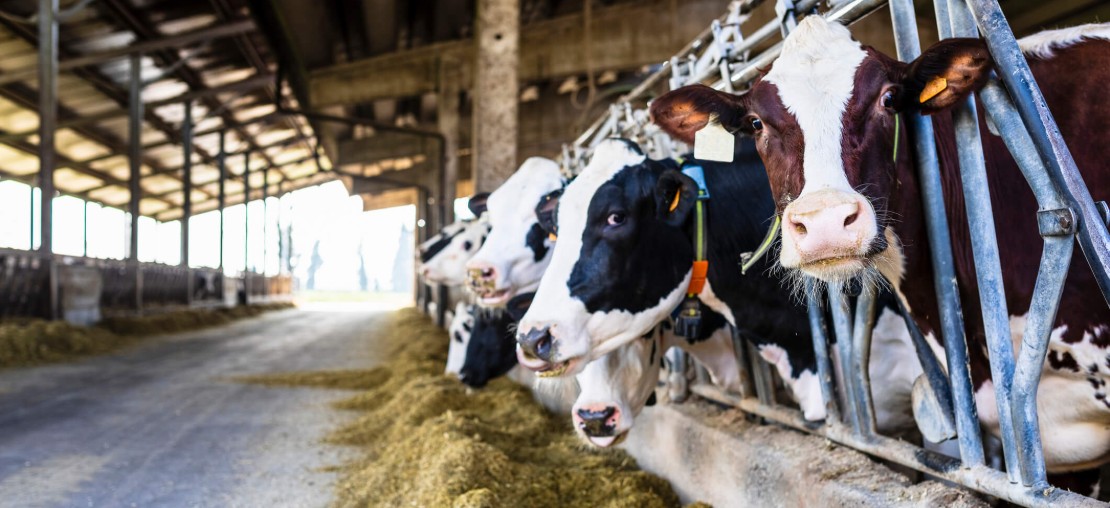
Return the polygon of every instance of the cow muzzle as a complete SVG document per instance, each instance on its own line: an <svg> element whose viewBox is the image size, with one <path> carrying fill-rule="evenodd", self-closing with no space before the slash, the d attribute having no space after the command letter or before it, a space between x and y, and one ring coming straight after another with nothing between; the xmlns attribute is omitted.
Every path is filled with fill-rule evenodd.
<svg viewBox="0 0 1110 508"><path fill-rule="evenodd" d="M481 305L489 307L502 305L512 297L512 288L498 288L499 272L496 267L486 263L477 262L468 263L467 278L467 285L471 292L477 296Z"/></svg>
<svg viewBox="0 0 1110 508"><path fill-rule="evenodd" d="M800 269L807 274L828 281L837 281L850 278L866 267L876 235L877 227L875 212L869 202L862 195L835 190L822 190L804 196L791 203L784 211L783 242L780 258L781 264L786 268Z"/></svg>
<svg viewBox="0 0 1110 508"><path fill-rule="evenodd" d="M538 377L557 377L566 374L574 364L574 360L558 362L553 361L556 356L555 339L551 333L550 327L534 328L526 332L518 334L517 339L518 344L517 351L518 363L526 368L535 371Z"/></svg>
<svg viewBox="0 0 1110 508"><path fill-rule="evenodd" d="M622 413L618 407L600 404L593 404L581 407L575 407L572 413L576 430L582 434L592 445L602 448L614 446L623 440L628 432L620 430L621 425Z"/></svg>

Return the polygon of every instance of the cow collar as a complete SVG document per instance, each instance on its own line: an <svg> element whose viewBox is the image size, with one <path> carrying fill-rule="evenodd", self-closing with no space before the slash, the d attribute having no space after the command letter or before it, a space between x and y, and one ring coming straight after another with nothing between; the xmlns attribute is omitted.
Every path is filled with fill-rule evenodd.
<svg viewBox="0 0 1110 508"><path fill-rule="evenodd" d="M705 219L705 202L711 198L705 180L703 167L699 164L691 162L685 162L682 166L682 173L694 180L698 187L698 193L695 205L695 229L694 236L695 258L693 263L691 279L687 291L687 298L694 298L703 291L707 277L708 269L708 261L706 255L707 237Z"/></svg>

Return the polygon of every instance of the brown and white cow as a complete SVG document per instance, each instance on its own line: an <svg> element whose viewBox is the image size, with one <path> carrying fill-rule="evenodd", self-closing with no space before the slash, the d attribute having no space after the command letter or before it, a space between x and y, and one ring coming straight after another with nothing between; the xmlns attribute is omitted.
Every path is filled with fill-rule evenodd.
<svg viewBox="0 0 1110 508"><path fill-rule="evenodd" d="M659 98L652 106L653 119L672 135L689 142L714 113L725 127L752 135L763 160L783 223L781 265L787 270L831 282L883 274L902 295L922 328L931 335L940 326L912 143L904 128L896 129L896 115L933 115L957 275L964 307L976 397L982 422L997 432L998 418L987 358L971 246L949 109L980 88L993 70L993 61L983 41L976 39L949 39L936 44L911 63L902 63L856 41L845 27L811 15L786 39L781 56L744 96L729 95L703 86L684 87ZM1110 459L1110 404L1105 383L1110 375L1110 313L1084 259L1072 262L1039 392L1038 405L1046 462L1050 472L1076 471L1100 465ZM1022 41L1022 47L1093 196L1105 200L1110 187L1105 148L1110 145L1110 102L1105 98L1110 72L1110 25L1103 24L1044 33ZM1034 197L999 137L990 135L980 120L1014 342L1018 346L1035 281L1041 251Z"/></svg>

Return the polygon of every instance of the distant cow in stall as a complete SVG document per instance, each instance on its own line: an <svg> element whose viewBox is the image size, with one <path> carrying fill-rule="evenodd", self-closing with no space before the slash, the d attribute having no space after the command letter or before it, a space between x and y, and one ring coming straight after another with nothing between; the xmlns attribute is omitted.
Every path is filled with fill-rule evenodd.
<svg viewBox="0 0 1110 508"><path fill-rule="evenodd" d="M689 291L695 254L693 210L699 184L679 171L675 162L648 160L638 146L626 140L607 140L597 147L591 161L558 199L557 219L558 235L551 264L539 286L534 302L518 329L520 363L546 377L579 373L587 363L641 337L669 316ZM705 178L711 197L705 204L708 267L707 280L697 299L735 324L742 334L757 344L763 358L775 365L808 419L817 421L826 415L817 379L806 308L783 288L779 280L769 274L772 261L763 259L744 276L736 264L742 253L754 251L764 239L774 207L751 142L738 144L737 156L743 164L754 164L753 171L741 172L703 161Z"/></svg>
<svg viewBox="0 0 1110 508"><path fill-rule="evenodd" d="M952 123L948 111L982 86L995 66L983 40L952 39L939 42L911 63L901 63L853 40L847 28L811 15L786 40L779 60L744 96L734 96L697 85L680 89L658 99L651 108L656 122L667 132L689 142L714 114L727 129L742 131L755 138L783 222L780 261L783 268L828 281L844 281L879 272L896 288L924 332L933 337L940 323L911 138L897 129L898 115L932 114L964 318L979 418L986 427L998 433L998 416L990 373ZM1097 467L1110 457L1110 404L1105 383L1110 375L1110 312L1087 264L1081 259L1071 263L1037 399L1046 464L1050 473L1060 473ZM1110 23L1046 32L1021 40L1021 46L1093 197L1106 199L1110 186L1105 147L1110 146L1110 111L1103 97L1110 72ZM1000 138L990 135L980 119L990 190L1014 344L1019 347L1041 252L1034 197Z"/></svg>
<svg viewBox="0 0 1110 508"><path fill-rule="evenodd" d="M461 220L444 227L440 232L420 245L418 249L420 263L417 269L424 279L433 284L444 284L450 286L460 286L466 282L466 264L479 250L490 232L490 224L483 216L485 209L485 204L488 194L480 193L470 198L469 205L474 212L477 219Z"/></svg>
<svg viewBox="0 0 1110 508"><path fill-rule="evenodd" d="M552 241L538 222L534 210L545 196L562 188L565 183L558 164L548 159L533 157L525 161L517 171L489 196L487 201L488 217L492 229L481 249L466 263L468 288L478 297L478 304L484 307L502 307L516 295L534 291L549 263Z"/></svg>

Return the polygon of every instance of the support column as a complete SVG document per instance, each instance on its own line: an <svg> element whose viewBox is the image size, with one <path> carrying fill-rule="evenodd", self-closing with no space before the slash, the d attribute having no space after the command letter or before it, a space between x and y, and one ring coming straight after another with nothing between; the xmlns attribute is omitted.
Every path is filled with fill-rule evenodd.
<svg viewBox="0 0 1110 508"><path fill-rule="evenodd" d="M225 228L224 211L226 203L226 190L225 186L227 173L226 172L226 150L225 145L226 131L221 130L219 134L219 145L217 159L217 163L219 176L218 183L218 207L220 219L219 232L219 268L222 273L224 269L224 232Z"/></svg>
<svg viewBox="0 0 1110 508"><path fill-rule="evenodd" d="M82 229L83 249L83 257L88 257L88 210L89 202L85 201L83 204Z"/></svg>
<svg viewBox="0 0 1110 508"><path fill-rule="evenodd" d="M267 274L268 234L269 217L268 216L268 178L269 168L265 168L262 172L262 180L261 197L263 209L262 248L262 267L260 272L264 278Z"/></svg>
<svg viewBox="0 0 1110 508"><path fill-rule="evenodd" d="M48 288L48 308L45 317L56 320L59 316L59 298L57 268L52 255L52 201L54 196L55 138L57 115L58 26L55 17L59 7L59 0L39 0L38 38L40 42L39 53L39 132L40 139L39 148L40 167L39 172L40 200L40 252L48 258L49 271ZM29 250L33 250L34 222L34 215L32 211ZM33 185L32 187L32 209L33 211Z"/></svg>
<svg viewBox="0 0 1110 508"><path fill-rule="evenodd" d="M39 105L39 152L40 166L39 170L40 206L40 253L52 254L52 200L55 192L54 173L56 155L55 144L55 135L57 120L57 76L58 54L58 31L55 16L59 7L59 0L39 0L38 34L39 42ZM29 248L34 249L32 232L32 242Z"/></svg>
<svg viewBox="0 0 1110 508"><path fill-rule="evenodd" d="M141 135L143 111L141 96L142 83L141 68L142 58L140 54L133 54L130 58L129 97L129 183L130 241L128 257L134 278L135 293L134 298L136 311L141 315L143 307L142 295L143 291L142 272L138 261L139 239L139 228L141 189L141 160L142 142Z"/></svg>
<svg viewBox="0 0 1110 508"><path fill-rule="evenodd" d="M129 97L129 189L130 193L129 210L131 217L130 241L128 259L137 262L138 258L139 222L141 191L140 183L141 177L141 154L142 146L141 135L143 108L141 97L141 55L133 54L130 58Z"/></svg>
<svg viewBox="0 0 1110 508"><path fill-rule="evenodd" d="M474 172L476 192L492 192L516 170L518 130L518 72L519 50L519 0L477 0L477 57L474 86L475 99L473 119Z"/></svg>
<svg viewBox="0 0 1110 508"><path fill-rule="evenodd" d="M184 116L182 130L183 165L182 174L183 190L180 246L181 251L180 262L186 276L185 290L186 288L185 305L191 306L194 294L194 277L190 267L189 253L190 249L190 220L192 216L192 168L193 134L192 101L185 101L184 106Z"/></svg>
<svg viewBox="0 0 1110 508"><path fill-rule="evenodd" d="M244 152L244 168L242 174L244 193L244 198L243 202L244 208L244 268L243 273L244 295L243 303L246 304L250 302L250 291L251 283L249 257L249 215L250 185L249 174L250 176L250 151Z"/></svg>
<svg viewBox="0 0 1110 508"><path fill-rule="evenodd" d="M442 62L440 68L437 101L437 112L438 128L443 136L444 148L444 155L441 186L442 205L445 209L441 227L454 222L454 202L456 198L458 175L458 151L460 104L459 98L460 92L461 73L458 62Z"/></svg>
<svg viewBox="0 0 1110 508"><path fill-rule="evenodd" d="M192 102L187 100L184 104L184 118L182 128L183 167L182 171L183 193L181 227L181 239L180 243L181 249L181 266L188 268L190 264L189 256L190 236L190 221L192 214L192 201L191 196L193 187L192 182L192 154L193 150L192 141L193 136L192 113Z"/></svg>

